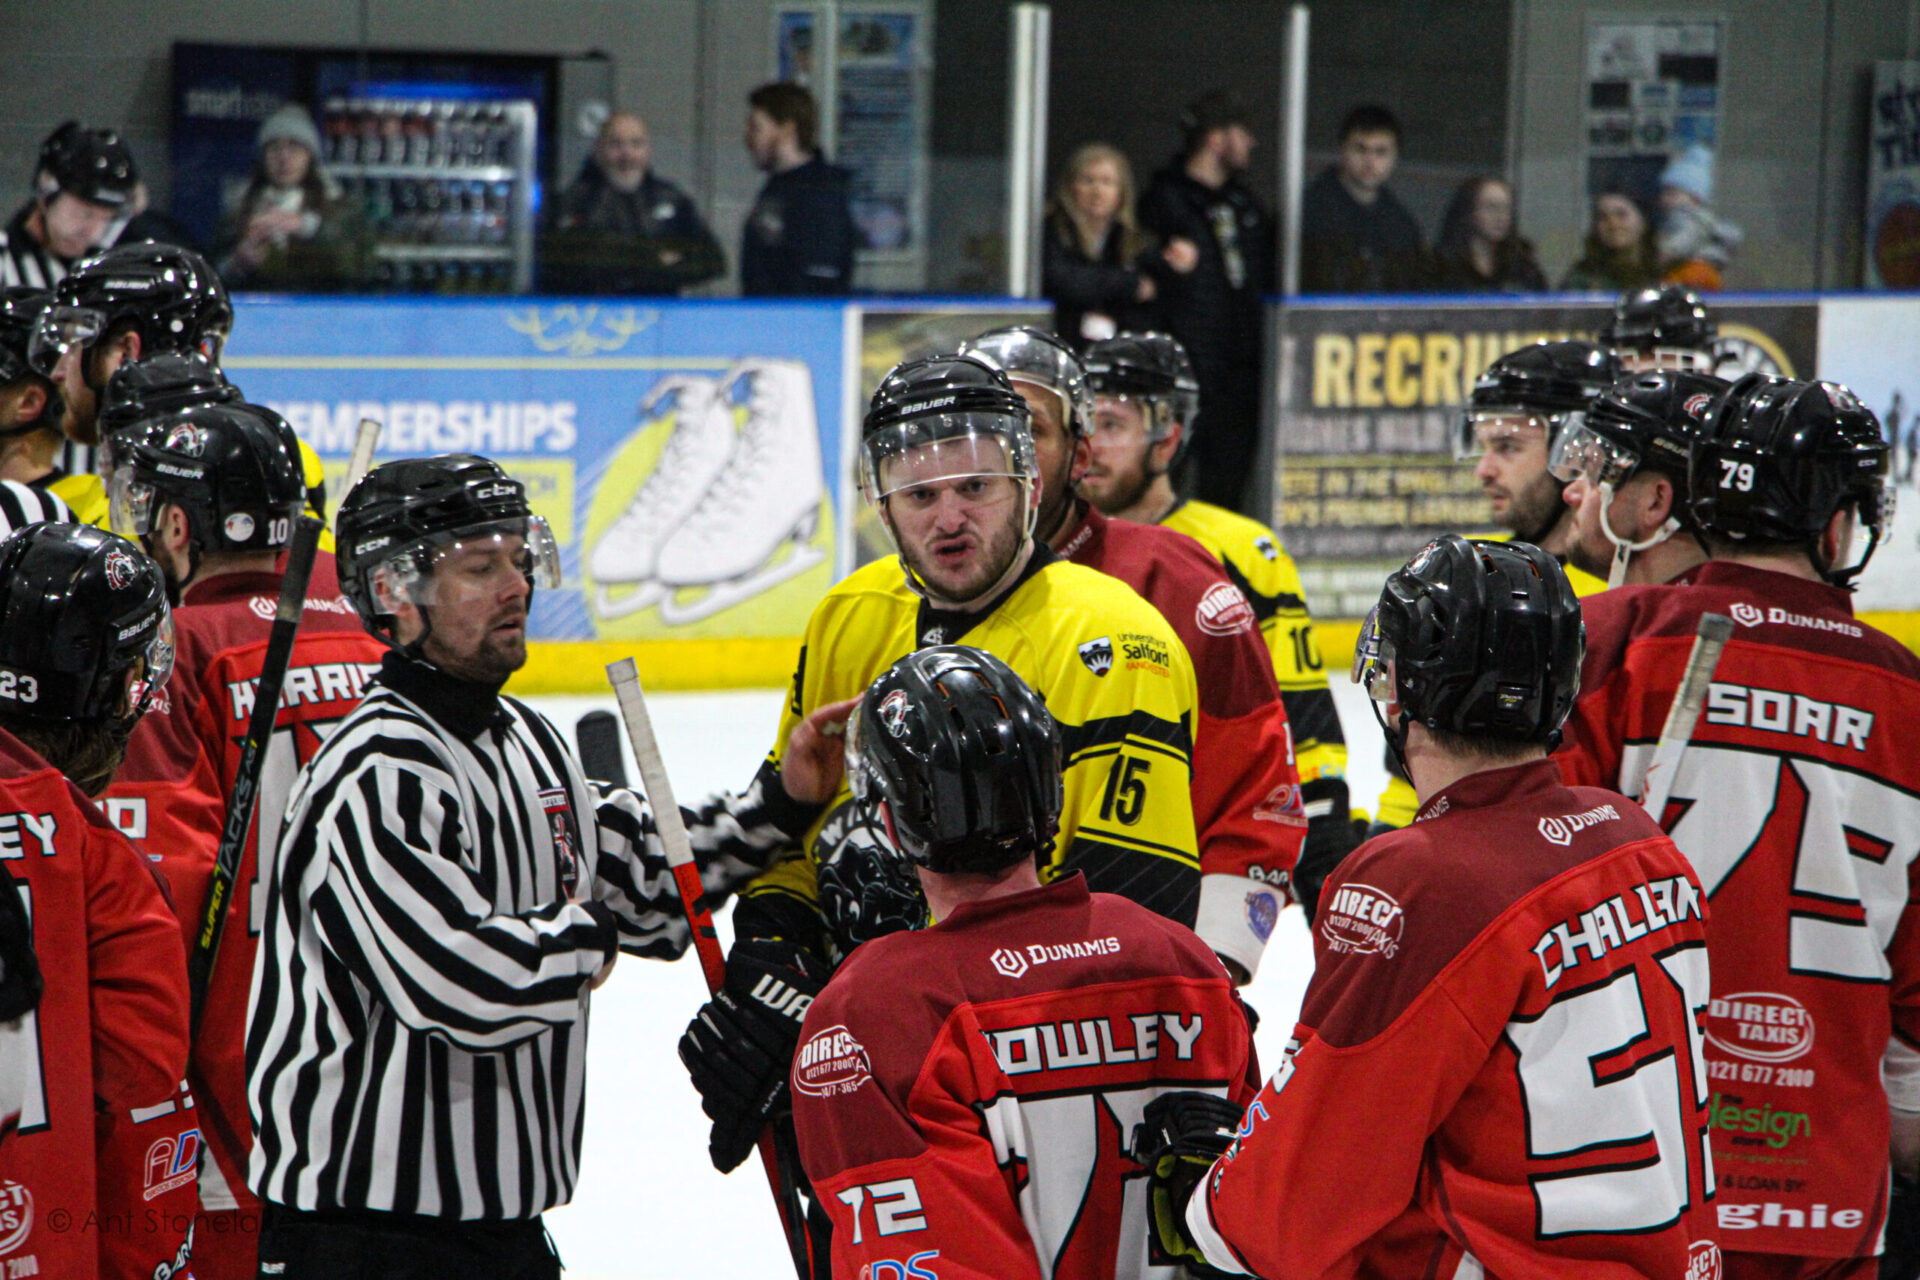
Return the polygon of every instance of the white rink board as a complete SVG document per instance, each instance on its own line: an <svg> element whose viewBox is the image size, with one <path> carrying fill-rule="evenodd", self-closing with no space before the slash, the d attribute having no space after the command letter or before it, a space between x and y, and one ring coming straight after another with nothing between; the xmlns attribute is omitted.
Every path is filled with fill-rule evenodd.
<svg viewBox="0 0 1920 1280"><path fill-rule="evenodd" d="M706 996L700 972L691 954L673 965L622 957L610 979L593 997L585 1133L580 1177L573 1203L548 1214L548 1224L572 1280L777 1280L792 1273L766 1183L755 1158L729 1177L716 1174L706 1156L708 1124L674 1050L680 1034ZM659 694L648 701L677 798L691 804L717 788L745 786L773 739L783 691L766 690L704 694ZM1245 996L1263 1019L1257 1038L1262 1064L1271 1071L1292 1029L1311 962L1307 933L1297 908L1283 911L1264 965ZM1337 677L1333 685L1351 747L1355 797L1370 809L1384 783L1380 739L1358 689ZM605 698L551 697L531 699L570 739L578 716L595 707L614 708L610 692ZM732 945L726 914L719 920L723 945Z"/></svg>

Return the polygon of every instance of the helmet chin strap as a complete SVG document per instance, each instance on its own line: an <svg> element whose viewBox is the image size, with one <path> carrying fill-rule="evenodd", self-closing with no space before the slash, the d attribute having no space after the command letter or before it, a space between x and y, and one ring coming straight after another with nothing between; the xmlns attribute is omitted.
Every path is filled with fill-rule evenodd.
<svg viewBox="0 0 1920 1280"><path fill-rule="evenodd" d="M1663 543L1682 527L1677 518L1670 516L1652 536L1639 542L1630 542L1617 535L1611 527L1609 514L1615 493L1613 484L1603 481L1598 486L1602 501L1599 523L1603 534L1615 548L1608 579L1609 590L1622 585L1632 555Z"/></svg>
<svg viewBox="0 0 1920 1280"><path fill-rule="evenodd" d="M1402 707L1396 726L1390 726L1382 709L1382 704L1370 696L1368 700L1370 708L1383 734L1392 757L1399 767L1403 775L1411 782L1411 773L1408 767L1404 749L1406 734L1412 717Z"/></svg>

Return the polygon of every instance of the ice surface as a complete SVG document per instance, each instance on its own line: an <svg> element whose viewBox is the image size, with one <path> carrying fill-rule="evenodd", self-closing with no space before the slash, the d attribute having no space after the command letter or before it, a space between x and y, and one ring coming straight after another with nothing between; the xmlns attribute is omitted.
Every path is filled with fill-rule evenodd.
<svg viewBox="0 0 1920 1280"><path fill-rule="evenodd" d="M728 1177L714 1173L706 1154L708 1125L674 1050L680 1034L706 996L700 972L691 954L672 965L624 957L593 1000L582 1168L573 1202L547 1216L571 1280L775 1280L792 1272L765 1180L754 1159ZM648 701L672 785L682 803L694 803L717 788L746 786L776 732L782 693L767 691L653 695ZM1284 910L1258 977L1244 994L1263 1019L1257 1037L1262 1064L1271 1071L1292 1029L1311 964L1311 947L1299 910ZM1351 749L1353 795L1370 808L1384 785L1380 737L1358 689L1338 677L1332 682ZM576 719L590 709L615 709L610 696L532 699L571 739ZM719 922L723 945L732 943L725 914Z"/></svg>

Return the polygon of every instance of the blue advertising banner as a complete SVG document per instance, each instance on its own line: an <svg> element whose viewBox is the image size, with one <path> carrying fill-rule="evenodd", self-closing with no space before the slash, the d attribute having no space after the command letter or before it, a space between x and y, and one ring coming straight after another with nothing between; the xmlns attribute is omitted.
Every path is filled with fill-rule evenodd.
<svg viewBox="0 0 1920 1280"><path fill-rule="evenodd" d="M281 412L324 460L334 504L361 418L383 423L377 460L464 450L488 455L527 485L533 508L550 522L562 550L566 585L536 598L529 631L536 641L662 641L796 637L816 601L847 566L848 464L843 454L844 307L830 303L665 302L647 305L447 299L418 301L243 298L224 366L249 397Z"/></svg>

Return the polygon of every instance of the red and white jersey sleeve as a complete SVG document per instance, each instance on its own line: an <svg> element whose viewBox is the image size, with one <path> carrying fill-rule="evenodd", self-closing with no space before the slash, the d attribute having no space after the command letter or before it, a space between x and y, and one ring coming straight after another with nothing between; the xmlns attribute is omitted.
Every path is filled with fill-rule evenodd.
<svg viewBox="0 0 1920 1280"><path fill-rule="evenodd" d="M153 1275L179 1257L195 1204L192 1183L197 1135L180 1093L188 1052L185 965L178 927L149 864L64 777L16 740L0 731L0 850L21 886L46 987L39 1008L23 1020L21 1032L34 1046L33 1068L24 1084L19 1129L0 1146L0 1261L11 1275ZM120 1212L115 1232L82 1229L87 1216Z"/></svg>
<svg viewBox="0 0 1920 1280"><path fill-rule="evenodd" d="M1709 982L1701 893L1684 860L1638 807L1609 792L1564 786L1552 762L1539 761L1471 776L1431 799L1413 826L1376 839L1349 857L1323 891L1314 938L1317 961L1289 1056L1250 1108L1237 1140L1189 1203L1188 1226L1212 1264L1277 1280L1322 1276L1681 1277L1714 1254L1701 1039Z"/></svg>
<svg viewBox="0 0 1920 1280"><path fill-rule="evenodd" d="M889 935L856 950L809 1010L792 1076L800 1151L817 1195L833 1219L832 1269L835 1280L1125 1280L1173 1273L1149 1266L1143 1169L1125 1155L1146 1104L1165 1091L1203 1088L1243 1104L1253 1093L1250 1034L1245 1014L1220 964L1191 933L1117 896L1089 895L1078 875L1041 889L964 908L927 931Z"/></svg>
<svg viewBox="0 0 1920 1280"><path fill-rule="evenodd" d="M1709 1119L1719 1183L1718 1221L1728 1248L1806 1257L1852 1257L1876 1254L1887 1186L1888 1104L1920 1110L1920 922L1913 881L1920 848L1920 761L1911 726L1920 722L1920 658L1852 616L1849 594L1824 584L1726 562L1710 562L1672 584L1588 600L1589 633L1602 643L1590 656L1562 755L1569 772L1637 794L1704 612L1727 614L1735 623L1661 818L1710 896L1714 987L1705 1048L1713 1091Z"/></svg>
<svg viewBox="0 0 1920 1280"><path fill-rule="evenodd" d="M282 581L279 575L247 573L212 578L189 588L176 615L176 670L160 705L138 726L106 803L110 815L157 860L169 884L183 940L189 950L200 927ZM358 706L364 685L377 671L386 647L365 632L349 603L335 590L324 596L316 573L282 690L276 725L263 762L252 832L244 848L195 1049L192 1072L209 1158L201 1163L201 1199L213 1211L254 1205L244 1182L251 1140L245 1081L245 1022L260 921L255 898L261 882L260 849L274 850L296 775L338 721Z"/></svg>
<svg viewBox="0 0 1920 1280"><path fill-rule="evenodd" d="M1192 658L1199 693L1191 791L1202 876L1195 933L1252 974L1256 970L1286 896L1285 888L1307 831L1291 734L1269 654L1251 603L1200 543L1169 528L1111 519L1090 508L1058 547L1061 556L1121 579L1155 607L1174 630Z"/></svg>

